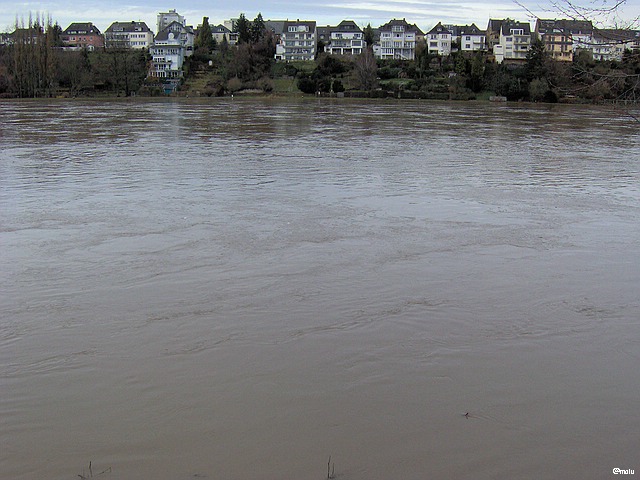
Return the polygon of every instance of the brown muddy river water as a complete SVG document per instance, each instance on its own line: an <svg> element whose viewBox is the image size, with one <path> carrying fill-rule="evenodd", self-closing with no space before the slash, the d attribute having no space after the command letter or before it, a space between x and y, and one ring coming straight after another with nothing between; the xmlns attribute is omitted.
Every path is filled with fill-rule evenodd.
<svg viewBox="0 0 640 480"><path fill-rule="evenodd" d="M380 101L226 100L1 102L0 111L0 479L76 479L81 475L104 479L326 479L329 455L338 480L615 478L614 468L640 470L640 124L613 108Z"/></svg>

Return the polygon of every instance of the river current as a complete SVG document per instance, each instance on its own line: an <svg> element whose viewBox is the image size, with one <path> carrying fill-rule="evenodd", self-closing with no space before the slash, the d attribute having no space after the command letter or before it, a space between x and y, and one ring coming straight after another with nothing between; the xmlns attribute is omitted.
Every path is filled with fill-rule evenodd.
<svg viewBox="0 0 640 480"><path fill-rule="evenodd" d="M610 478L614 469L640 469L640 125L623 111L600 107L386 101L242 99L210 100L0 102L0 479L70 479L82 476L109 479L323 479L329 462L338 480Z"/></svg>

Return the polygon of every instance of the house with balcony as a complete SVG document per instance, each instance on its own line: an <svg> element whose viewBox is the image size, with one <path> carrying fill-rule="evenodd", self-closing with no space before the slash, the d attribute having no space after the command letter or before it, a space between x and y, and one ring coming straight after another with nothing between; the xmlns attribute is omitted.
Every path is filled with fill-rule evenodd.
<svg viewBox="0 0 640 480"><path fill-rule="evenodd" d="M303 21L298 20L294 21L284 21L283 30L276 47L275 59L278 61L292 61L297 60L310 61L315 60L317 39L316 32L316 21Z"/></svg>
<svg viewBox="0 0 640 480"><path fill-rule="evenodd" d="M174 22L156 35L154 42L149 51L152 57L149 76L156 78L164 84L165 93L170 93L176 89L183 75L183 65L187 52L186 27L178 22Z"/></svg>
<svg viewBox="0 0 640 480"><path fill-rule="evenodd" d="M535 32L536 36L544 43L546 49L555 60L562 61L572 61L575 51L579 49L592 49L594 28L591 21L573 20L562 19L562 20L540 19L536 20Z"/></svg>
<svg viewBox="0 0 640 480"><path fill-rule="evenodd" d="M81 49L94 50L105 46L103 35L97 27L90 22L80 22L78 23L72 23L61 33L61 40L64 46L69 49L79 50Z"/></svg>
<svg viewBox="0 0 640 480"><path fill-rule="evenodd" d="M525 61L528 52L531 46L531 28L529 22L520 22L509 19L501 20L501 27L497 33L497 42L493 46L493 54L496 62L501 63L505 61L512 63ZM489 38L489 31L487 35Z"/></svg>
<svg viewBox="0 0 640 480"><path fill-rule="evenodd" d="M105 42L107 47L112 47L138 49L148 49L152 44L154 40L154 35L145 22L130 21L132 22L115 22L110 25L105 32Z"/></svg>
<svg viewBox="0 0 640 480"><path fill-rule="evenodd" d="M447 56L451 54L452 42L452 32L439 22L436 26L429 31L425 36L429 53L441 56Z"/></svg>
<svg viewBox="0 0 640 480"><path fill-rule="evenodd" d="M335 27L326 27L328 30L328 42L324 40L326 44L325 49L326 53L334 55L358 55L362 53L364 46L363 31L353 20L343 20L340 24Z"/></svg>
<svg viewBox="0 0 640 480"><path fill-rule="evenodd" d="M379 27L380 39L378 48L373 48L377 57L383 59L396 59L415 60L415 51L417 43L424 38L424 33L414 24L407 23L405 19L400 20L394 19L389 22Z"/></svg>
<svg viewBox="0 0 640 480"><path fill-rule="evenodd" d="M486 35L486 31L481 30L474 23L470 25L466 25L457 27L457 35L453 40L459 41L460 51L465 52L472 52L485 51L487 50Z"/></svg>

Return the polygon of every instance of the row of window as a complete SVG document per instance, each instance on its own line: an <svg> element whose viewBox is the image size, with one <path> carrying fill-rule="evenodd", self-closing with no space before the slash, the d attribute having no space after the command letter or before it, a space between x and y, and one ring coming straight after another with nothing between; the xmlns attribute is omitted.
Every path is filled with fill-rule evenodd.
<svg viewBox="0 0 640 480"><path fill-rule="evenodd" d="M347 39L352 38L356 39L360 39L362 38L362 34L358 33L354 34L347 34ZM332 33L332 38L341 39L345 38L342 33L334 33L336 32Z"/></svg>
<svg viewBox="0 0 640 480"><path fill-rule="evenodd" d="M315 35L311 34L295 34L293 35L285 35L285 38L288 39L313 39Z"/></svg>
<svg viewBox="0 0 640 480"><path fill-rule="evenodd" d="M344 42L332 41L329 46L336 47L361 47L362 45L362 41L360 40L353 40L351 41L342 41Z"/></svg>
<svg viewBox="0 0 640 480"><path fill-rule="evenodd" d="M288 28L288 32L305 32L309 31L309 27L305 25L300 25L296 26L289 26Z"/></svg>
<svg viewBox="0 0 640 480"><path fill-rule="evenodd" d="M313 46L313 42L309 41L286 41L285 44L286 47L305 46Z"/></svg>

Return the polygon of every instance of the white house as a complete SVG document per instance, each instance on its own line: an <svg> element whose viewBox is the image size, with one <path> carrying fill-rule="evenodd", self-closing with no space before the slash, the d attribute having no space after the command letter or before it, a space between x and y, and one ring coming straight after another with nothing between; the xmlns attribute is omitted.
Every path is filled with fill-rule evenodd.
<svg viewBox="0 0 640 480"><path fill-rule="evenodd" d="M474 24L459 27L459 35L458 39L460 43L460 50L464 52L469 52L484 51L487 49L486 42L486 32L481 30Z"/></svg>
<svg viewBox="0 0 640 480"><path fill-rule="evenodd" d="M447 56L451 54L452 38L452 33L439 22L436 26L427 33L425 37L426 38L428 50L430 54L436 54L442 56Z"/></svg>
<svg viewBox="0 0 640 480"><path fill-rule="evenodd" d="M150 75L160 78L172 79L181 78L183 74L182 68L187 51L187 41L186 28L178 22L174 22L155 36L154 42L150 49L152 58Z"/></svg>
<svg viewBox="0 0 640 480"><path fill-rule="evenodd" d="M376 56L382 59L402 59L411 60L415 59L415 51L417 43L423 39L424 34L417 26L407 23L405 19L400 20L394 19L379 28L380 36L380 45L378 49L374 48L374 52Z"/></svg>
<svg viewBox="0 0 640 480"><path fill-rule="evenodd" d="M348 20L343 20L337 27L328 27L329 33L328 43L325 47L325 51L329 54L348 55L358 55L362 53L364 45L363 32L354 21Z"/></svg>
<svg viewBox="0 0 640 480"><path fill-rule="evenodd" d="M529 22L518 22L513 20L507 19L502 22L501 28L498 33L497 43L493 47L493 54L497 63L501 63L506 60L513 61L524 61L531 46L531 28Z"/></svg>
<svg viewBox="0 0 640 480"><path fill-rule="evenodd" d="M140 22L133 21L129 22L115 22L110 25L105 32L106 47L116 46L137 49L148 49L152 44L154 39L154 35L145 22Z"/></svg>
<svg viewBox="0 0 640 480"><path fill-rule="evenodd" d="M284 23L283 30L276 48L275 59L281 61L304 60L310 61L315 59L317 39L316 34L316 21L298 21L287 21Z"/></svg>

